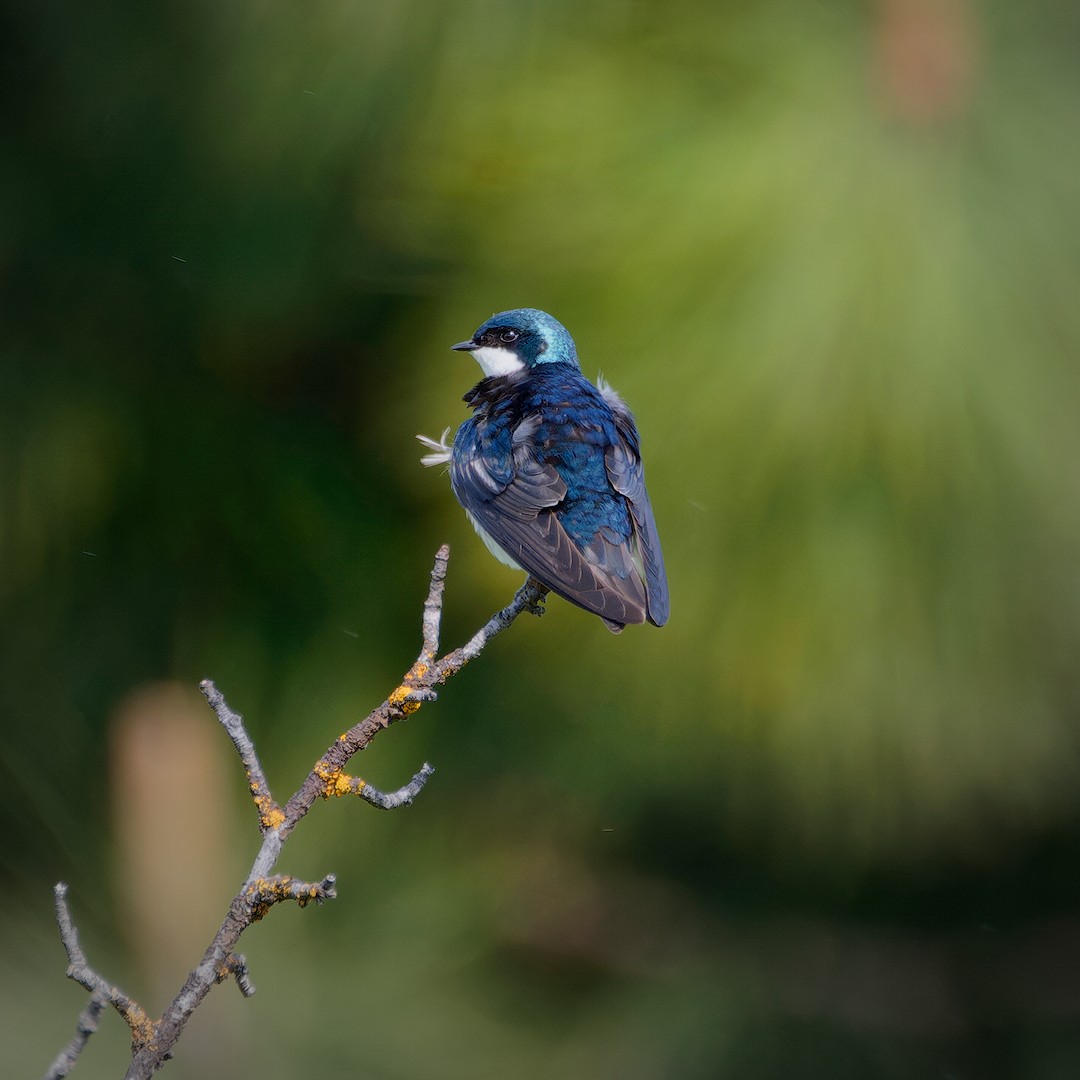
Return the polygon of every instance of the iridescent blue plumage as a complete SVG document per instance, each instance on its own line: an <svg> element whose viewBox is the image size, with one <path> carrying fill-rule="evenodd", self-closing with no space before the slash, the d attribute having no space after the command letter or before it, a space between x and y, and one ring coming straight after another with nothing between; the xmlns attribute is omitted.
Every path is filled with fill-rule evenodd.
<svg viewBox="0 0 1080 1080"><path fill-rule="evenodd" d="M449 461L453 491L490 549L504 561L529 573L558 595L600 616L613 632L647 619L659 627L668 619L669 601L663 558L647 493L634 418L619 397L606 386L595 387L581 374L572 337L558 321L538 309L519 309L495 315L455 349L472 352L487 376L464 397L475 414L460 427L451 448L425 440L436 452L424 462Z"/></svg>

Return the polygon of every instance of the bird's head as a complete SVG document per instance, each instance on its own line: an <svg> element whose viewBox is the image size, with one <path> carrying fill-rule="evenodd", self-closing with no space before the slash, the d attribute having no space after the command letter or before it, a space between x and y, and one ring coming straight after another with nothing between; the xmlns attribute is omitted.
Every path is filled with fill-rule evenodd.
<svg viewBox="0 0 1080 1080"><path fill-rule="evenodd" d="M546 312L531 307L506 311L493 316L478 328L471 339L454 345L451 349L471 352L487 377L503 375L549 363L567 363L579 370L579 365L573 339L563 325Z"/></svg>

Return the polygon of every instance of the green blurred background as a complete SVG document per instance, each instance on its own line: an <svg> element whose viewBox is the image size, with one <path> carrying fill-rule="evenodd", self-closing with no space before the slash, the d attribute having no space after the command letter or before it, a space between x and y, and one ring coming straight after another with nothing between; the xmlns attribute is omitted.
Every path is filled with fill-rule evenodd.
<svg viewBox="0 0 1080 1080"><path fill-rule="evenodd" d="M522 620L414 719L383 736L355 767L379 787L396 788L427 758L439 771L414 808L390 815L345 802L318 806L288 846L280 869L313 879L337 871L340 899L318 911L278 909L243 940L259 995L219 988L189 1026L171 1077L290 1076L326 1071L367 1078L1073 1078L1080 1075L1080 676L1080 378L1080 16L1073 4L928 0L798 4L625 0L69 3L9 0L0 16L0 286L4 290L0 396L0 1039L8 1075L38 1075L70 1036L86 995L65 979L49 887L63 878L92 961L158 1014L202 951L258 844L239 764L193 688L210 675L247 717L279 798L292 791L325 745L386 695L416 653L427 570L440 542L453 545L444 639L456 645L510 597L519 580L489 557L412 436L460 423L476 366L447 350L496 309L539 305L570 326L589 376L601 369L636 409L672 585L672 622L611 637L597 620L554 600L543 620ZM75 1075L116 1077L126 1059L125 1028L110 1013Z"/></svg>

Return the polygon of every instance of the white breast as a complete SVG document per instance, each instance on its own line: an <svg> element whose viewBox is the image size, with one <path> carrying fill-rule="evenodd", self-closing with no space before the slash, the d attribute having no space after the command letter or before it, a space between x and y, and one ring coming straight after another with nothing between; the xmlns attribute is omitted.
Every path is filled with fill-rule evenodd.
<svg viewBox="0 0 1080 1080"><path fill-rule="evenodd" d="M480 537L495 558L512 569L524 572L523 568L502 549L469 511L465 511L469 520Z"/></svg>

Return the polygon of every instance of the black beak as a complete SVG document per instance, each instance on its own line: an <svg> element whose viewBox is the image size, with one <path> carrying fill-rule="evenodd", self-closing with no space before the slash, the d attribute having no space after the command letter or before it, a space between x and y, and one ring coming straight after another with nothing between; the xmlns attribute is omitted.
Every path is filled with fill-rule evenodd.
<svg viewBox="0 0 1080 1080"><path fill-rule="evenodd" d="M451 348L452 351L471 351L477 348L477 343L473 340L469 340L454 344Z"/></svg>

